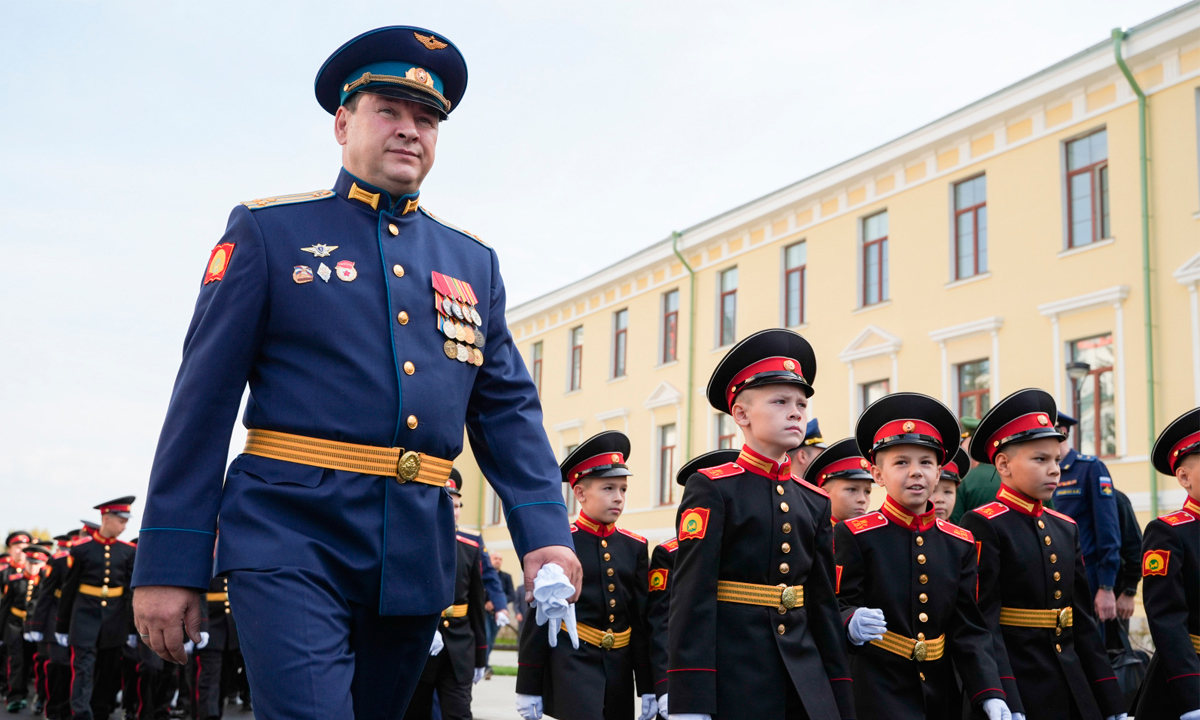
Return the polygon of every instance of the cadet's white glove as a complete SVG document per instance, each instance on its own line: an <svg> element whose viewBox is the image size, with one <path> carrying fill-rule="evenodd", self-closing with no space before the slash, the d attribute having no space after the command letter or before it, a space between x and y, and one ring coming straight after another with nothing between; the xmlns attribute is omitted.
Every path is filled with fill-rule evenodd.
<svg viewBox="0 0 1200 720"><path fill-rule="evenodd" d="M543 704L542 696L516 694L516 708L519 715L525 720L539 720L542 718Z"/></svg>
<svg viewBox="0 0 1200 720"><path fill-rule="evenodd" d="M1200 720L1200 709L1196 709L1198 710L1189 711L1185 713L1180 716L1180 720Z"/></svg>
<svg viewBox="0 0 1200 720"><path fill-rule="evenodd" d="M127 637L127 646L132 649L136 649L138 640L137 634L129 634Z"/></svg>
<svg viewBox="0 0 1200 720"><path fill-rule="evenodd" d="M67 647L69 644L69 638L68 634L64 633L57 633L56 631L55 636L56 642L62 647Z"/></svg>
<svg viewBox="0 0 1200 720"><path fill-rule="evenodd" d="M1109 716L1105 720L1127 720L1127 713L1121 713L1117 715Z"/></svg>
<svg viewBox="0 0 1200 720"><path fill-rule="evenodd" d="M560 566L549 562L541 567L534 581L533 595L536 606L536 623L540 626L549 623L549 647L556 647L558 634L561 626L566 628L573 647L578 650L579 646L574 603L569 604L566 600L574 594L575 590Z"/></svg>
<svg viewBox="0 0 1200 720"><path fill-rule="evenodd" d="M27 639L31 642L41 642L44 640L44 636L42 632L34 631L30 631L27 635Z"/></svg>
<svg viewBox="0 0 1200 720"><path fill-rule="evenodd" d="M204 649L207 645L210 638L210 633L201 631L200 634L201 638L200 642L196 646L196 650L200 650Z"/></svg>
<svg viewBox="0 0 1200 720"><path fill-rule="evenodd" d="M1012 712L1011 715L1013 720L1026 720L1023 713Z"/></svg>
<svg viewBox="0 0 1200 720"><path fill-rule="evenodd" d="M672 714L668 716L669 720L712 720L712 716L708 714L686 713L680 714Z"/></svg>
<svg viewBox="0 0 1200 720"><path fill-rule="evenodd" d="M435 630L435 633L433 637L431 647L429 653L430 656L435 656L443 650L444 646L444 640L439 631Z"/></svg>
<svg viewBox="0 0 1200 720"><path fill-rule="evenodd" d="M34 642L32 639L31 633L27 632L24 632L22 638L23 636L24 641L29 642Z"/></svg>
<svg viewBox="0 0 1200 720"><path fill-rule="evenodd" d="M473 683L474 685L481 681L484 677L486 672L486 668L482 667L474 668Z"/></svg>
<svg viewBox="0 0 1200 720"><path fill-rule="evenodd" d="M1012 714L1004 701L997 698L992 698L982 701L982 708L988 719L989 720L1011 720Z"/></svg>
<svg viewBox="0 0 1200 720"><path fill-rule="evenodd" d="M658 706L656 696L652 693L641 695L642 707L638 720L652 720L658 713Z"/></svg>
<svg viewBox="0 0 1200 720"><path fill-rule="evenodd" d="M665 719L668 718L668 693L658 696L658 711L660 716Z"/></svg>
<svg viewBox="0 0 1200 720"><path fill-rule="evenodd" d="M193 654L195 647L194 643L190 639L184 642L184 649L186 654L189 655Z"/></svg>
<svg viewBox="0 0 1200 720"><path fill-rule="evenodd" d="M495 622L498 627L505 627L509 625L510 621L507 612L503 610L500 610L495 613Z"/></svg>
<svg viewBox="0 0 1200 720"><path fill-rule="evenodd" d="M879 609L860 607L854 613L847 627L848 636L851 642L856 645L862 645L868 641L882 639L887 627L883 612Z"/></svg>

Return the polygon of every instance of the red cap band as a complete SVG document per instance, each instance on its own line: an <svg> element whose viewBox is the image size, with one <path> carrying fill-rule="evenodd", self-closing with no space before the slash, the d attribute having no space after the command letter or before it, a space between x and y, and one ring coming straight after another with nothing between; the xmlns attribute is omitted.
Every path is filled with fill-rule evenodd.
<svg viewBox="0 0 1200 720"><path fill-rule="evenodd" d="M131 512L131 505L125 504L113 504L111 505L103 505L98 508L102 514L110 512Z"/></svg>
<svg viewBox="0 0 1200 720"><path fill-rule="evenodd" d="M957 476L961 474L956 464L952 461L948 461L943 465L942 470L944 472L951 473Z"/></svg>
<svg viewBox="0 0 1200 720"><path fill-rule="evenodd" d="M884 423L874 435L874 444L878 445L883 440L904 434L917 434L932 437L941 445L943 441L941 435L934 426L924 421L915 419L902 419Z"/></svg>
<svg viewBox="0 0 1200 720"><path fill-rule="evenodd" d="M1000 446L1006 442L1008 438L1021 433L1036 429L1053 428L1052 421L1046 413L1036 412L1020 416L1004 425L989 438L988 455L989 460L993 459Z"/></svg>
<svg viewBox="0 0 1200 720"><path fill-rule="evenodd" d="M750 365L735 375L726 390L727 401L731 406L737 393L744 388L745 384L759 374L767 372L786 372L791 373L803 382L807 382L804 378L800 368L800 363L794 359L780 356L776 356L761 360Z"/></svg>
<svg viewBox="0 0 1200 720"><path fill-rule="evenodd" d="M834 462L823 468L818 477L818 486L822 486L829 476L842 472L858 470L869 472L871 463L864 458L855 456L842 459Z"/></svg>
<svg viewBox="0 0 1200 720"><path fill-rule="evenodd" d="M20 543L30 543L32 540L30 536L23 534L19 534L14 536L9 540L9 544Z"/></svg>
<svg viewBox="0 0 1200 720"><path fill-rule="evenodd" d="M585 474L590 470L597 467L621 464L624 464L625 460L623 453L613 452L611 453L603 453L589 458L583 461L572 468L568 474L569 479L572 486Z"/></svg>
<svg viewBox="0 0 1200 720"><path fill-rule="evenodd" d="M1181 455L1189 448L1200 450L1200 448L1193 448L1191 447L1200 444L1200 431L1185 437L1173 446L1172 451L1168 459L1169 466L1173 472L1176 469L1177 463Z"/></svg>

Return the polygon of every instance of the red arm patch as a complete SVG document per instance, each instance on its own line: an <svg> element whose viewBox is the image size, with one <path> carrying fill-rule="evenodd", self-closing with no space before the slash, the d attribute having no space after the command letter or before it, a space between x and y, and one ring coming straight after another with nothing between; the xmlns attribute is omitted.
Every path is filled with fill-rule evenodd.
<svg viewBox="0 0 1200 720"><path fill-rule="evenodd" d="M617 531L622 534L632 538L644 544L648 544L648 540L644 537L630 531L617 527Z"/></svg>
<svg viewBox="0 0 1200 720"><path fill-rule="evenodd" d="M684 511L681 516L678 538L679 541L690 539L701 539L705 536L710 512L709 508L691 508Z"/></svg>
<svg viewBox="0 0 1200 720"><path fill-rule="evenodd" d="M1182 510L1173 513L1159 517L1159 519L1173 526L1176 526L1196 521L1195 519L1189 512Z"/></svg>
<svg viewBox="0 0 1200 720"><path fill-rule="evenodd" d="M1166 576L1168 568L1170 554L1170 550L1149 550L1144 553L1142 568L1143 577L1147 577L1153 575Z"/></svg>
<svg viewBox="0 0 1200 720"><path fill-rule="evenodd" d="M975 543L973 535L970 531L946 521L937 518L936 523L938 528L947 534L970 543Z"/></svg>
<svg viewBox="0 0 1200 720"><path fill-rule="evenodd" d="M733 476L744 473L746 470L736 463L731 462L726 464L708 468L703 468L697 471L713 480L721 478Z"/></svg>
<svg viewBox="0 0 1200 720"><path fill-rule="evenodd" d="M649 585L648 589L650 592L659 591L663 591L667 590L668 568L658 568L650 571L649 576Z"/></svg>
<svg viewBox="0 0 1200 720"><path fill-rule="evenodd" d="M882 513L874 512L866 515L845 520L844 523L852 533L856 535L866 531L885 526L889 523L886 518Z"/></svg>
<svg viewBox="0 0 1200 720"><path fill-rule="evenodd" d="M1043 508L1045 512L1059 518L1072 524L1076 524L1076 522L1070 517L1062 513L1049 508Z"/></svg>
<svg viewBox="0 0 1200 720"><path fill-rule="evenodd" d="M999 502L993 502L973 510L987 519L993 519L1009 511L1009 507Z"/></svg>
<svg viewBox="0 0 1200 720"><path fill-rule="evenodd" d="M797 476L793 475L793 479L799 484L804 487L828 498L829 494L821 488L808 482Z"/></svg>
<svg viewBox="0 0 1200 720"><path fill-rule="evenodd" d="M229 265L230 259L235 246L233 243L220 243L212 250L208 264L206 274L203 283L204 286L215 281L220 281L223 277Z"/></svg>

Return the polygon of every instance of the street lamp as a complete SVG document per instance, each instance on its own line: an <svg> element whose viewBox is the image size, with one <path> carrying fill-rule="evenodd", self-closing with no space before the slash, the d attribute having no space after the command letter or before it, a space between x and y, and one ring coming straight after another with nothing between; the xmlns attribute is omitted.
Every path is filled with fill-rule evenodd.
<svg viewBox="0 0 1200 720"><path fill-rule="evenodd" d="M1082 382L1089 375L1091 368L1087 362L1079 361L1074 361L1066 363L1066 372L1072 383L1073 395L1073 409L1077 420L1081 421L1081 408L1080 403ZM1075 442L1078 443L1080 438L1078 433L1076 433Z"/></svg>

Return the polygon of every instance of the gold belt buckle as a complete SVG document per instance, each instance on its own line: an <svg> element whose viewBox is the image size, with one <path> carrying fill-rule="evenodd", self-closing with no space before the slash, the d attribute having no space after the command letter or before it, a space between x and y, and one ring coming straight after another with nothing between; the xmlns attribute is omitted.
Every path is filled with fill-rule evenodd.
<svg viewBox="0 0 1200 720"><path fill-rule="evenodd" d="M1067 627L1067 622L1070 616L1071 608L1062 608L1057 614L1056 620L1058 628L1062 629Z"/></svg>
<svg viewBox="0 0 1200 720"><path fill-rule="evenodd" d="M101 590L100 595L103 599L109 597L109 588L107 585L103 585L100 589Z"/></svg>
<svg viewBox="0 0 1200 720"><path fill-rule="evenodd" d="M780 603L783 609L788 610L794 609L797 605L797 593L794 587L780 584L781 593L780 598Z"/></svg>
<svg viewBox="0 0 1200 720"><path fill-rule="evenodd" d="M398 481L402 483L409 482L416 478L420 471L421 465L421 459L419 453L412 451L405 451L401 448L401 455L398 460L397 467L397 471Z"/></svg>
<svg viewBox="0 0 1200 720"><path fill-rule="evenodd" d="M610 650L614 647L616 639L611 630L607 630L601 640L600 646L605 650Z"/></svg>
<svg viewBox="0 0 1200 720"><path fill-rule="evenodd" d="M912 659L919 662L924 662L928 655L928 648L925 641L918 640L915 643L912 654Z"/></svg>

